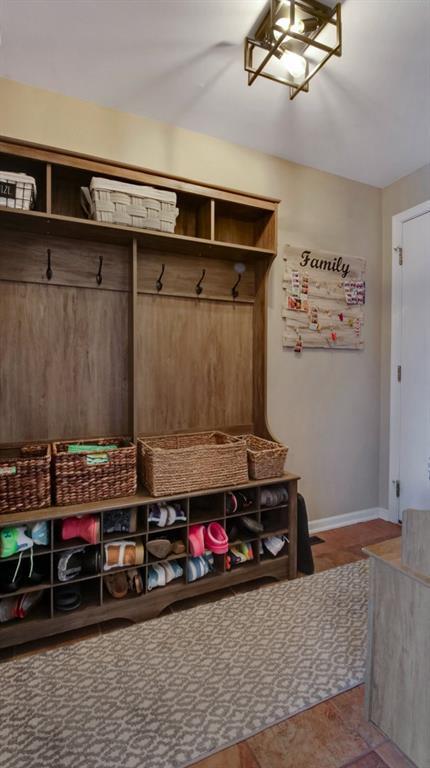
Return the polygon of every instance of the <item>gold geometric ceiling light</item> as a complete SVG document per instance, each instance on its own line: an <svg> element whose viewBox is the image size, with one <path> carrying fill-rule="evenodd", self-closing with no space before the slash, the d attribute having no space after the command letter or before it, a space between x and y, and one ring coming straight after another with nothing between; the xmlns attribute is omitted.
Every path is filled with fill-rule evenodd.
<svg viewBox="0 0 430 768"><path fill-rule="evenodd" d="M264 77L289 86L291 100L300 92L309 90L309 82L333 55L341 57L341 11L340 2L331 8L317 0L271 0L269 9L252 36L245 39L245 69L248 73L248 85L252 85L258 76Z"/></svg>

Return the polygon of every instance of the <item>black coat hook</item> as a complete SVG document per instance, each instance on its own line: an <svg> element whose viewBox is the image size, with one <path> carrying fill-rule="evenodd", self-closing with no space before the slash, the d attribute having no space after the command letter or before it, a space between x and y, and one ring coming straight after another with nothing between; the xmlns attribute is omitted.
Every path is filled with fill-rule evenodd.
<svg viewBox="0 0 430 768"><path fill-rule="evenodd" d="M195 291L197 295L200 295L202 293L203 289L201 285L206 273L206 271L204 268L202 271L202 274L198 282L195 287Z"/></svg>
<svg viewBox="0 0 430 768"><path fill-rule="evenodd" d="M51 266L51 251L48 247L47 252L47 265L46 276L48 280L51 280L53 276L53 272Z"/></svg>
<svg viewBox="0 0 430 768"><path fill-rule="evenodd" d="M239 274L237 279L231 291L233 299L235 300L239 295L239 293L238 286L241 280L242 274Z"/></svg>
<svg viewBox="0 0 430 768"><path fill-rule="evenodd" d="M162 290L163 286L162 278L164 274L165 269L165 265L163 262L162 267L162 268L159 276L156 282L156 288L157 292L160 292Z"/></svg>
<svg viewBox="0 0 430 768"><path fill-rule="evenodd" d="M102 281L102 273L103 259L103 255L100 255L99 260L99 268L96 277L96 281L99 286L101 285Z"/></svg>

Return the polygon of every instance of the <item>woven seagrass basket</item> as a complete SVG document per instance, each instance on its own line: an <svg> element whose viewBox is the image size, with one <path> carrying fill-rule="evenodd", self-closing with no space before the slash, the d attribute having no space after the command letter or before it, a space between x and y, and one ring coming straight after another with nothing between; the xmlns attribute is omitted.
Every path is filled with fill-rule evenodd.
<svg viewBox="0 0 430 768"><path fill-rule="evenodd" d="M271 441L252 435L243 435L247 448L249 474L250 478L258 480L282 476L284 471L284 466L288 451L288 448L276 442Z"/></svg>
<svg viewBox="0 0 430 768"><path fill-rule="evenodd" d="M19 446L0 446L0 514L37 509L51 505L51 485L50 474L51 454L50 445L34 444L26 444Z"/></svg>
<svg viewBox="0 0 430 768"><path fill-rule="evenodd" d="M237 485L249 481L245 440L215 431L198 433L142 438L138 440L140 479L151 495L157 496L180 493L185 493L201 489Z"/></svg>
<svg viewBox="0 0 430 768"><path fill-rule="evenodd" d="M137 487L136 464L136 446L127 438L114 437L91 440L57 442L52 445L56 505L77 504L135 494ZM116 449L96 452L84 450L74 453L68 453L68 445L88 445L88 443L102 448L113 444L118 445Z"/></svg>

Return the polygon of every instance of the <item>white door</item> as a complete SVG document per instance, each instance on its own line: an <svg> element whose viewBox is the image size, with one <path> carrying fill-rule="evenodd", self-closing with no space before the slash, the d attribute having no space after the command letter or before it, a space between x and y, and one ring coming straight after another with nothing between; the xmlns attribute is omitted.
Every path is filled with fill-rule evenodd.
<svg viewBox="0 0 430 768"><path fill-rule="evenodd" d="M401 279L401 331L400 434L399 467L400 492L399 505L400 518L406 508L430 509L430 212L403 223L402 239L403 253L403 264L400 269Z"/></svg>

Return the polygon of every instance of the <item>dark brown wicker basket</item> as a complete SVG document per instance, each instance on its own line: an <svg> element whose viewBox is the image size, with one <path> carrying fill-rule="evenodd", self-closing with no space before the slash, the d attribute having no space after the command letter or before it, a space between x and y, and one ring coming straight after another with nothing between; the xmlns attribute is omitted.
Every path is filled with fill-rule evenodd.
<svg viewBox="0 0 430 768"><path fill-rule="evenodd" d="M248 466L250 478L257 480L283 476L285 462L288 451L288 448L276 442L271 441L252 435L243 435L246 442L248 455Z"/></svg>
<svg viewBox="0 0 430 768"><path fill-rule="evenodd" d="M91 440L82 440L53 443L53 461L55 484L55 497L57 505L79 504L116 497L132 495L136 492L137 485L136 470L136 446L127 438L114 437ZM67 445L89 444L101 446L112 444L118 445L117 449L99 453L84 451L77 453L67 453Z"/></svg>
<svg viewBox="0 0 430 768"><path fill-rule="evenodd" d="M139 467L141 480L151 494L157 496L188 492L196 490L224 486L231 486L248 482L248 473L245 441L220 432L205 432L199 433L142 438L138 440L139 454Z"/></svg>
<svg viewBox="0 0 430 768"><path fill-rule="evenodd" d="M24 445L12 446L6 445L0 446L0 514L37 509L51 505L51 485L50 474L51 454L50 445L34 444L22 444Z"/></svg>

